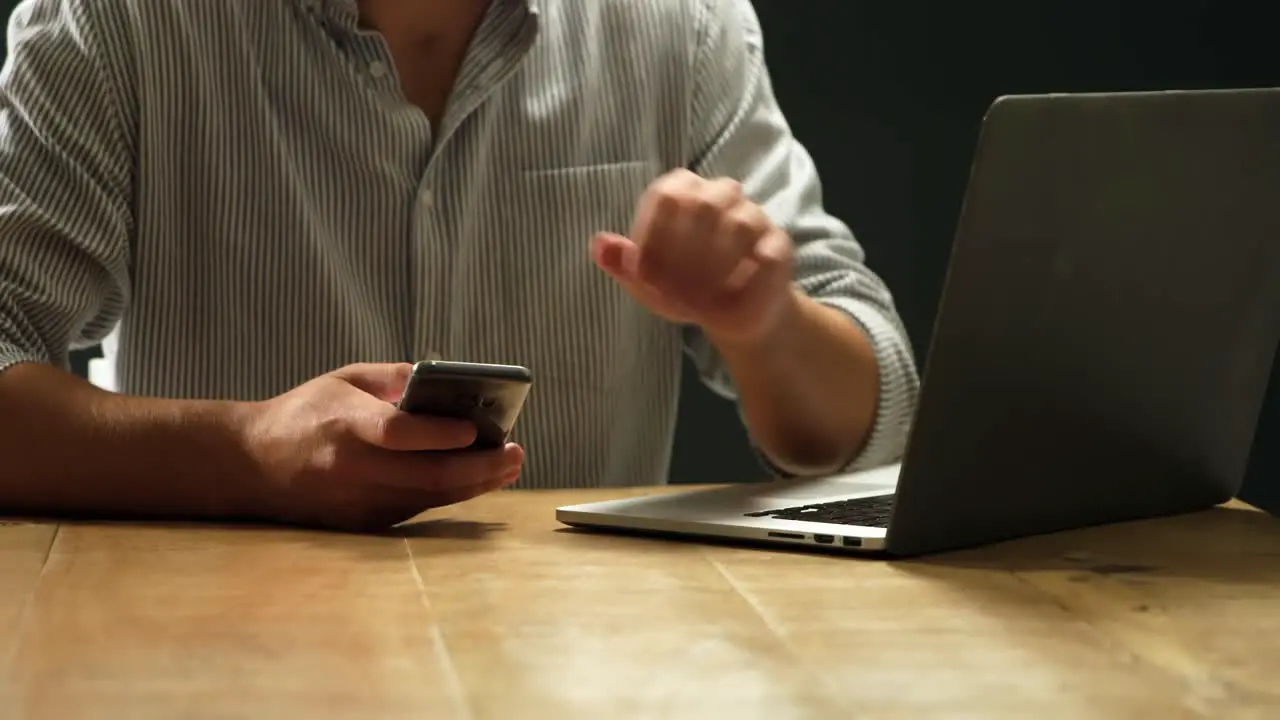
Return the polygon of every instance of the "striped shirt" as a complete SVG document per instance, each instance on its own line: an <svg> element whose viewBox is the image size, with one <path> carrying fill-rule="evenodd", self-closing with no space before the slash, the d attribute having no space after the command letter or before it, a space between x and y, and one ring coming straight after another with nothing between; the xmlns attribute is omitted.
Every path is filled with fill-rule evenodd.
<svg viewBox="0 0 1280 720"><path fill-rule="evenodd" d="M0 370L18 362L67 363L69 349L93 345L112 333L118 392L177 398L264 399L350 362L408 362L435 352L448 359L527 364L537 379L514 439L527 447L524 487L573 487L660 484L666 479L677 410L682 351L690 353L707 384L730 398L735 392L719 357L697 329L666 323L636 304L589 260L589 239L599 231L627 232L646 185L670 168L687 167L702 175L734 177L797 242L796 281L810 296L847 312L870 335L879 359L882 389L873 437L854 467L880 465L900 457L919 382L908 341L886 286L864 264L864 253L845 224L824 211L814 164L791 134L774 98L762 53L761 28L748 0L494 0L475 35L439 127L404 99L385 40L359 26L354 0L25 0L9 20L9 52L0 81Z"/></svg>

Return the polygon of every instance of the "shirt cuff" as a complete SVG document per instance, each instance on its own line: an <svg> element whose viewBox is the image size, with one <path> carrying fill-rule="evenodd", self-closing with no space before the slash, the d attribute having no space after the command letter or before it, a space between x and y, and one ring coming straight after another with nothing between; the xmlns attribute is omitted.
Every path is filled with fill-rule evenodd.
<svg viewBox="0 0 1280 720"><path fill-rule="evenodd" d="M10 344L0 343L0 373L4 372L15 365L29 363L49 365L51 360L42 354L29 351Z"/></svg>
<svg viewBox="0 0 1280 720"><path fill-rule="evenodd" d="M900 461L904 453L919 390L919 380L914 357L907 334L901 324L890 319L883 310L865 301L844 297L813 297L815 301L843 312L863 331L872 346L878 365L879 388L875 418L872 430L859 453L835 472L852 472L883 466ZM753 450L766 469L778 477L789 478L796 475L777 465L758 445L753 445Z"/></svg>

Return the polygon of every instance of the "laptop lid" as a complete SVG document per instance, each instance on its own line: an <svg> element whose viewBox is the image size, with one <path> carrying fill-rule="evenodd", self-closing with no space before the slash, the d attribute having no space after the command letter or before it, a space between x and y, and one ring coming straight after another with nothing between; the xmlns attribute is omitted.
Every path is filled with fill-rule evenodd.
<svg viewBox="0 0 1280 720"><path fill-rule="evenodd" d="M1228 500L1239 488L1280 329L1280 89L1001 97L991 106L983 125L954 245L887 543L890 552L906 554L934 551L1095 524L1194 510Z"/></svg>

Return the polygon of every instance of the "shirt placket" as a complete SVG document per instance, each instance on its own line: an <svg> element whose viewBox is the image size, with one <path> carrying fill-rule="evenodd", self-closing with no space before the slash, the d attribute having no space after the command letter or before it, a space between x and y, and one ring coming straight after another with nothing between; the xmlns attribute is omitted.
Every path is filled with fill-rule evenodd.
<svg viewBox="0 0 1280 720"><path fill-rule="evenodd" d="M415 339L421 349L420 357L443 357L447 359L468 359L449 357L460 331L453 309L459 292L477 292L477 288L459 287L459 260L467 254L459 252L458 243L466 240L451 230L452 213L448 202L449 192L463 189L446 187L468 174L465 168L455 167L450 149L457 135L465 131L466 120L516 71L535 39L537 30L537 12L517 3L496 2L491 6L461 67L442 122L436 133L432 153L418 185L412 228L415 249L414 266L418 272L413 287L421 289L417 306Z"/></svg>
<svg viewBox="0 0 1280 720"><path fill-rule="evenodd" d="M421 122L432 150L415 189L406 255L407 291L404 312L405 355L408 360L447 358L457 330L452 311L456 293L468 290L456 288L459 239L450 232L450 214L441 185L451 182L449 145L455 134L464 130L465 121L518 67L537 36L538 10L522 3L501 0L491 5L462 64L440 128L434 128L424 116ZM356 29L355 5L347 0L303 0L314 6L324 6L331 16L347 28L353 39L345 53L357 72L378 91L405 103L390 50L378 34Z"/></svg>
<svg viewBox="0 0 1280 720"><path fill-rule="evenodd" d="M447 331L447 293L441 290L446 287L449 249L441 242L442 226L434 201L433 172L428 168L419 170L420 174L411 206L408 234L404 244L403 281L404 293L400 308L402 360L439 359ZM355 74L392 108L406 106L408 102L401 91L399 75L388 46L380 34L359 28L357 7L349 0L302 0L340 28L339 47ZM428 147L433 147L433 129L428 118L421 116L421 132Z"/></svg>

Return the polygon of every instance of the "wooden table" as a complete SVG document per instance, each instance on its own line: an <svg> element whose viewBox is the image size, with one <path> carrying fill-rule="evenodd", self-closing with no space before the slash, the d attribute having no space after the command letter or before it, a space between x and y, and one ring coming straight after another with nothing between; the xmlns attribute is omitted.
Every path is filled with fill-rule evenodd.
<svg viewBox="0 0 1280 720"><path fill-rule="evenodd" d="M634 491L506 492L437 512L398 536L372 537L271 529L119 524L10 524L0 527L0 618L7 639L2 718L493 718L791 719L796 718L1280 718L1280 521L1243 507L1221 508L1197 515L1060 534L906 563L593 534L564 529L554 521L553 507Z"/></svg>

